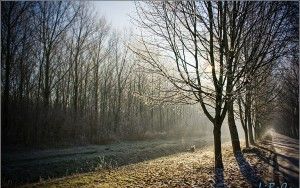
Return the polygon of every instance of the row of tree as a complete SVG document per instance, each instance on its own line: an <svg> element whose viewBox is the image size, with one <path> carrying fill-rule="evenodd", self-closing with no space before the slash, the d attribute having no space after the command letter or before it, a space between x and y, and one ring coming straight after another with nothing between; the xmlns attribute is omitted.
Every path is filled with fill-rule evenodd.
<svg viewBox="0 0 300 188"><path fill-rule="evenodd" d="M138 59L129 49L127 44L131 41L130 32L122 33L113 29L103 17L99 18L91 8L91 4L67 1L46 2L1 2L1 37L2 49L1 53L2 121L2 137L4 146L19 145L27 146L93 143L102 143L120 138L133 139L154 135L160 135L168 133L178 134L187 128L183 120L196 109L178 105L165 105L161 102L155 102L146 96L155 96L161 98L166 94L157 89L167 84L150 73L146 73L138 65Z"/></svg>
<svg viewBox="0 0 300 188"><path fill-rule="evenodd" d="M235 121L236 117L240 118L245 134L246 146L254 144L255 138L259 137L268 126L273 118L275 106L283 111L282 115L289 119L294 113L292 126L285 122L281 128L290 131L296 129L295 122L299 116L298 105L298 81L295 76L298 66L298 23L295 18L298 14L298 3L292 2L235 2L189 1L185 2L178 1L174 2L159 2L137 3L139 18L136 22L146 30L141 36L139 47L133 50L153 72L169 81L173 86L174 90L179 90L184 96L200 104L204 113L213 125L213 130L215 150L215 168L223 168L221 145L221 126L227 117L234 154L239 154L241 150L238 133ZM293 78L282 79L284 75L290 75L289 71L282 73L280 68L283 64L286 69L295 71ZM277 106L284 100L288 110ZM293 82L291 87L284 82ZM297 65L288 64L292 61ZM283 88L285 84L287 88ZM292 89L291 93L288 89Z"/></svg>

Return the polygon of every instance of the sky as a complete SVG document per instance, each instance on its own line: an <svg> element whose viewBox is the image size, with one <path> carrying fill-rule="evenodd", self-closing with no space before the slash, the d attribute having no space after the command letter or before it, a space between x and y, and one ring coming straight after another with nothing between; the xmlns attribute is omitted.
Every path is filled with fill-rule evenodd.
<svg viewBox="0 0 300 188"><path fill-rule="evenodd" d="M136 29L131 25L134 25L130 22L130 18L129 15L134 16L135 14L135 6L134 1L95 1L91 3L93 4L95 9L99 16L105 16L106 20L111 23L112 27L113 27L119 30L123 30L124 28L129 29Z"/></svg>

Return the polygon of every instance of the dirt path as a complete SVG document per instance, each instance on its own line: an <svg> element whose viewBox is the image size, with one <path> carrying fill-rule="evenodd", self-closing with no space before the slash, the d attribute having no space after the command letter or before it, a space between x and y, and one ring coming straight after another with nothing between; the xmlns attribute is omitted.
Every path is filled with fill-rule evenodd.
<svg viewBox="0 0 300 188"><path fill-rule="evenodd" d="M278 169L279 171L287 176L287 181L298 182L299 170L299 144L298 140L295 140L285 136L278 134L275 133L274 136L273 140L272 140L275 151L276 154L277 152L277 157Z"/></svg>
<svg viewBox="0 0 300 188"><path fill-rule="evenodd" d="M266 163L269 163L269 176L267 176L269 182L273 182L277 185L284 186L283 184L287 183L291 187L299 187L299 141L277 133L275 132L270 132L270 136L265 140L257 145L258 148L261 149L260 156Z"/></svg>

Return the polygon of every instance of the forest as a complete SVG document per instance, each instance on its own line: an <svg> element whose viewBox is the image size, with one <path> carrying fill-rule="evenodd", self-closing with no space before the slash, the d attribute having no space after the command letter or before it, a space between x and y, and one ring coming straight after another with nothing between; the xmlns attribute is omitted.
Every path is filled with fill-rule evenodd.
<svg viewBox="0 0 300 188"><path fill-rule="evenodd" d="M3 187L26 185L30 187L50 186L67 187L196 187L262 187L271 183L280 187L286 183L291 187L299 187L299 1L287 1L137 1L127 2L136 11L129 16L134 29L118 29L89 2L71 1L1 1L1 181ZM174 168L168 180L162 180L157 177L146 181L142 175L147 168L159 168L148 163L163 159L162 166ZM105 179L104 183L82 182L87 172L96 173L94 179ZM240 174L234 174L241 179L232 185L228 169L240 168ZM128 166L136 170L141 177L131 180L119 178L132 173ZM214 169L209 171L199 166L204 161ZM52 179L64 177L60 184L56 184ZM192 161L193 157L200 161L196 164L182 163ZM178 161L178 168L168 163L173 160ZM75 174L80 175L77 180L67 178ZM266 178L269 167L274 175ZM190 167L197 170L188 171Z"/></svg>

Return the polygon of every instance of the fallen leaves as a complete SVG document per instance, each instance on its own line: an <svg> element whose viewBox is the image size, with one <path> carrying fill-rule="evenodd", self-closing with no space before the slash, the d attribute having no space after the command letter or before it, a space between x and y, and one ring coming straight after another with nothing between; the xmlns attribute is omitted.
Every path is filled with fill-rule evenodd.
<svg viewBox="0 0 300 188"><path fill-rule="evenodd" d="M228 187L252 187L248 182L241 172L240 169L232 152L230 143L225 143L223 146L223 161L225 169L215 174L214 163L214 158L213 147L209 147L204 149L198 150L192 153L188 152L173 155L139 163L133 164L110 170L103 170L74 177L64 178L58 181L50 181L43 184L36 184L39 186L52 187L50 186L65 187L145 187L211 187L215 186L217 187L225 185ZM255 155L251 154L245 154L245 158L254 169L257 176L265 177L267 172L265 170L267 165Z"/></svg>

